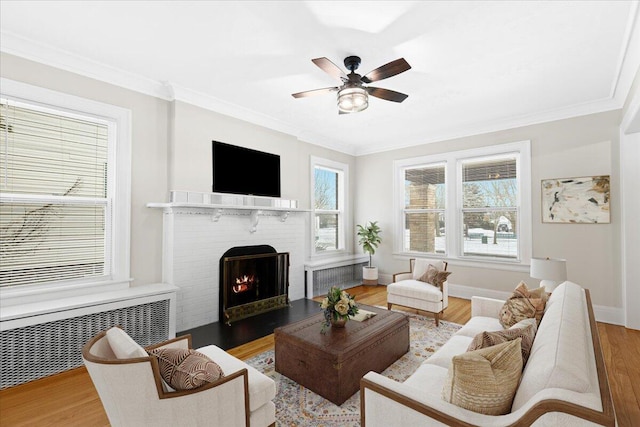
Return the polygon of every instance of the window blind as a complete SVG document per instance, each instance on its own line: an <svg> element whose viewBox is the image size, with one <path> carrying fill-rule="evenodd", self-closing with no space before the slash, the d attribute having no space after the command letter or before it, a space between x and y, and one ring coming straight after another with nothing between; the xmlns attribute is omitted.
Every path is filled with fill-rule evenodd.
<svg viewBox="0 0 640 427"><path fill-rule="evenodd" d="M97 119L84 118L65 113L1 100L0 109L0 286L4 287L72 280L81 278L102 276L109 273L108 238L111 203L107 186L108 138L109 129L107 124Z"/></svg>

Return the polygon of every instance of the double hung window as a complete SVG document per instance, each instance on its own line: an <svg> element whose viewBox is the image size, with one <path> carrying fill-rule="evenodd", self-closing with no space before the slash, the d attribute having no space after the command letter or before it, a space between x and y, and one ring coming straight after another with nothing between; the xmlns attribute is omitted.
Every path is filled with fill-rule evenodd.
<svg viewBox="0 0 640 427"><path fill-rule="evenodd" d="M396 214L396 253L412 256L440 256L471 263L477 262L514 263L528 264L531 249L530 145L527 141L395 161Z"/></svg>
<svg viewBox="0 0 640 427"><path fill-rule="evenodd" d="M20 99L3 93L0 108L0 284L5 289L27 286L90 283L128 279L128 177L127 168L121 169L127 176L116 178L118 160L128 165L127 141L118 141L118 124L127 128L126 115L116 107L112 110L89 100L89 105L102 112L114 111L115 118L71 110L60 105L45 104L32 99ZM35 98L41 95L51 101L51 92L29 86L28 93ZM53 96L56 100L73 101L75 97ZM116 156L116 145L121 142L122 155ZM124 190L117 195L118 183ZM122 249L126 255L113 255ZM19 93L24 85L17 84Z"/></svg>
<svg viewBox="0 0 640 427"><path fill-rule="evenodd" d="M403 236L403 252L417 252L429 254L438 253L445 254L445 246L446 220L445 216L446 198L446 184L445 180L446 164L442 163L413 166L403 169L404 181Z"/></svg>
<svg viewBox="0 0 640 427"><path fill-rule="evenodd" d="M345 224L345 217L346 183L348 175L348 165L324 159L312 157L311 164L312 175L313 237L313 253L317 255L345 250L345 239L346 235Z"/></svg>

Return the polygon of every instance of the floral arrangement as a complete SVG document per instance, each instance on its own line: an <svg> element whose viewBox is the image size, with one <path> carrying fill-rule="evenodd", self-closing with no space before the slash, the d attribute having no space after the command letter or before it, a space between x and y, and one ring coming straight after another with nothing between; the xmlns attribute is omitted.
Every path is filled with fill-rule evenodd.
<svg viewBox="0 0 640 427"><path fill-rule="evenodd" d="M358 313L358 308L355 302L355 298L346 292L337 287L333 286L321 303L320 307L324 310L324 320L321 332L325 333L327 328L331 325L332 321L338 321L342 320L346 322L350 318L348 317Z"/></svg>

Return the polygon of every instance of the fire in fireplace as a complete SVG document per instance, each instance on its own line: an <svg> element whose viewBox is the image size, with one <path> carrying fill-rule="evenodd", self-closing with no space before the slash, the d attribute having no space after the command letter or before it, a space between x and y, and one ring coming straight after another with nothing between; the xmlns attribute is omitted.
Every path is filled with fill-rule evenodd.
<svg viewBox="0 0 640 427"><path fill-rule="evenodd" d="M220 258L220 321L229 324L234 321L289 305L288 293L289 253L278 253L272 246L266 245L232 247Z"/></svg>

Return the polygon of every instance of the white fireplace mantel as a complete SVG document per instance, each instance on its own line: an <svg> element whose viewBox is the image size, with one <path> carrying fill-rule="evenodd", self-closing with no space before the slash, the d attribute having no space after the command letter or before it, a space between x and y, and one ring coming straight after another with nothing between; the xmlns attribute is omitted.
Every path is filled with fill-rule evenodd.
<svg viewBox="0 0 640 427"><path fill-rule="evenodd" d="M291 213L299 213L310 212L310 210L297 208L297 201L276 198L253 196L233 195L217 193L206 193L182 191L171 191L171 203L147 203L146 207L163 209L166 213L175 212L180 209L188 210L192 213L198 213L211 215L213 221L217 222L222 215L237 215L241 212L248 212L250 225L249 232L254 233L257 229L260 217L267 214L267 212L273 212L279 215L282 222L285 222Z"/></svg>

